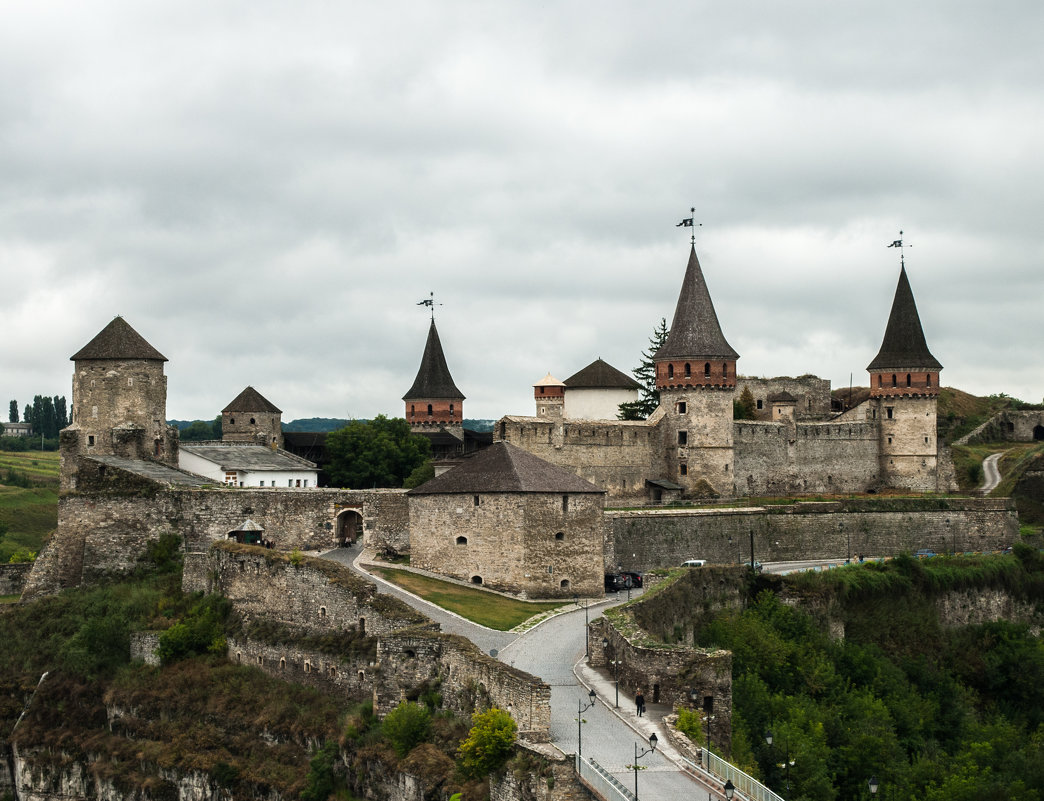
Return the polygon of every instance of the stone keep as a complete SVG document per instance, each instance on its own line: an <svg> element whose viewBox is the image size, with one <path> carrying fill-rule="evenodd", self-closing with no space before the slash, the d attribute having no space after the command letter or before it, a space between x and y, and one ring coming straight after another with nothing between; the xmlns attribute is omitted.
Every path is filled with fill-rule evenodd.
<svg viewBox="0 0 1044 801"><path fill-rule="evenodd" d="M281 411L251 386L247 386L222 412L222 441L260 444L281 449L284 445L281 425Z"/></svg>
<svg viewBox="0 0 1044 801"><path fill-rule="evenodd" d="M507 443L500 441L448 472L408 492L412 566L531 598L602 595L603 588L603 553L606 529L603 516L604 492L578 476Z"/></svg>
<svg viewBox="0 0 1044 801"><path fill-rule="evenodd" d="M76 487L76 456L117 456L139 460L152 460L176 467L178 459L178 431L166 424L166 379L163 366L166 359L121 317L116 317L84 347L70 358L74 363L72 394L72 423L60 434L61 466L61 489L70 491Z"/></svg>

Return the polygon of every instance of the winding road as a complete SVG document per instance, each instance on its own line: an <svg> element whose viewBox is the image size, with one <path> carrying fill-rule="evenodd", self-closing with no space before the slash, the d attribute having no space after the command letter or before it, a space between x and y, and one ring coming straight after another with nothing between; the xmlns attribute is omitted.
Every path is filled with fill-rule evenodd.
<svg viewBox="0 0 1044 801"><path fill-rule="evenodd" d="M640 759L639 798L668 800L695 797L720 798L720 788L708 787L680 769L669 757L676 760L681 756L670 746L661 718L672 711L664 705L647 704L647 716L637 718L632 694L621 686L619 696L620 709L614 709L616 688L611 676L585 666L585 610L581 607L555 615L522 634L492 630L473 623L413 595L365 571L359 547L334 549L319 556L345 565L375 583L381 592L394 595L440 624L443 631L465 636L487 653L495 649L500 660L543 679L551 688L551 742L566 755L581 749L583 756L594 759L633 792L635 772L627 767L634 762L634 744L646 749L649 735L656 731L659 743L655 752ZM597 704L582 714L582 745L578 736L577 702L587 703L589 687L597 692ZM596 619L604 608L626 601L626 595L593 604L586 610L591 619Z"/></svg>
<svg viewBox="0 0 1044 801"><path fill-rule="evenodd" d="M976 490L977 494L985 495L992 491L1000 483L1001 477L998 466L999 459L1007 452L1003 452L992 454L984 459L982 464L983 468L983 482Z"/></svg>

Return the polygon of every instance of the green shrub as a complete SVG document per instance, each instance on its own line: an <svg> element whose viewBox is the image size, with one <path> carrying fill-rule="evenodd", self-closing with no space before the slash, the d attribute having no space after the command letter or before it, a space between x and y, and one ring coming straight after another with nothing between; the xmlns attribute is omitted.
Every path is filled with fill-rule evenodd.
<svg viewBox="0 0 1044 801"><path fill-rule="evenodd" d="M224 626L231 609L230 601L217 595L203 597L193 605L183 619L169 628L160 635L158 653L162 663L167 664L193 655L206 653L223 654L227 646L224 634Z"/></svg>
<svg viewBox="0 0 1044 801"><path fill-rule="evenodd" d="M512 755L517 733L517 726L510 714L503 710L494 707L487 711L473 716L473 725L467 737L458 750L458 770L466 779L480 779L498 771Z"/></svg>
<svg viewBox="0 0 1044 801"><path fill-rule="evenodd" d="M161 573L171 573L179 571L182 563L181 554L181 538L178 534L168 533L160 536L158 540L148 543L144 560L147 565L156 569Z"/></svg>
<svg viewBox="0 0 1044 801"><path fill-rule="evenodd" d="M307 783L300 795L301 801L326 801L333 794L337 787L337 781L334 769L337 753L337 745L332 742L327 742L311 759L309 765L310 769L306 779Z"/></svg>
<svg viewBox="0 0 1044 801"><path fill-rule="evenodd" d="M418 704L404 701L387 715L382 725L382 730L385 736L391 744L400 759L404 757L415 747L428 739L431 729L431 715L427 708Z"/></svg>
<svg viewBox="0 0 1044 801"><path fill-rule="evenodd" d="M37 553L24 548L19 548L13 552L9 559L9 563L13 564L18 563L25 563L32 562L36 559Z"/></svg>
<svg viewBox="0 0 1044 801"><path fill-rule="evenodd" d="M705 741L700 712L690 708L683 708L679 710L676 728L695 744L703 746Z"/></svg>

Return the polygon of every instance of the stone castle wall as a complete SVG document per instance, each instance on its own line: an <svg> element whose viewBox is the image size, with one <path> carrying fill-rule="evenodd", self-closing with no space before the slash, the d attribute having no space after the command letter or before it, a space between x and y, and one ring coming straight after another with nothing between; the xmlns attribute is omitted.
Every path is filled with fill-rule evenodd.
<svg viewBox="0 0 1044 801"><path fill-rule="evenodd" d="M353 662L344 658L301 647L292 643L278 646L246 638L229 638L227 654L229 661L239 664L253 665L272 677L311 687L335 697L362 700L371 696L375 670L368 662L362 659Z"/></svg>
<svg viewBox="0 0 1044 801"><path fill-rule="evenodd" d="M795 417L798 421L807 420L823 419L831 414L831 381L810 375L796 377L783 376L770 378L763 378L740 376L736 379L736 399L738 400L745 388L749 388L756 403L755 413L758 419L767 421L771 419L771 405L769 397L784 392L788 393L796 398Z"/></svg>
<svg viewBox="0 0 1044 801"><path fill-rule="evenodd" d="M602 494L501 493L493 494L411 495L410 499L411 561L412 566L508 592L518 593L530 598L569 597L576 593L586 596L601 595L603 584L603 548L605 525Z"/></svg>
<svg viewBox="0 0 1044 801"><path fill-rule="evenodd" d="M761 562L843 558L848 555L885 556L926 548L940 552L991 551L1014 542L1018 536L1018 517L1011 499L927 499L886 497L824 502L807 502L763 507L635 512L606 512L611 519L615 551L624 570L643 570L681 565L686 559L701 558L713 563L746 562L750 557L750 538L753 531L755 558Z"/></svg>
<svg viewBox="0 0 1044 801"><path fill-rule="evenodd" d="M616 497L645 498L645 480L650 476L650 464L663 462L661 435L652 421L595 421L549 420L521 417L507 417L500 420L494 430L494 440L509 442L551 463L570 470Z"/></svg>
<svg viewBox="0 0 1044 801"><path fill-rule="evenodd" d="M409 521L404 490L369 490L211 487L203 489L167 489L131 475L123 483L104 493L65 494L59 498L58 529L38 559L26 587L27 598L94 581L107 575L131 572L145 554L149 544L165 534L181 536L187 552L204 552L212 542L223 541L248 518L264 528L264 536L278 549L327 550L337 546L344 533L338 525L341 514L361 514L363 541L376 547L404 551L409 548Z"/></svg>
<svg viewBox="0 0 1044 801"><path fill-rule="evenodd" d="M183 587L186 592L199 591L222 594L229 599L247 622L254 619L273 620L312 634L321 634L353 629L366 636L379 636L407 626L437 625L396 598L378 592L375 584L355 575L339 564L306 556L294 557L262 548L229 542L214 543L204 558L192 554L186 561L183 576Z"/></svg>
<svg viewBox="0 0 1044 801"><path fill-rule="evenodd" d="M787 424L736 420L735 425L735 492L736 496L781 495L809 492L834 493L862 492L880 485L878 427L872 422L831 422Z"/></svg>
<svg viewBox="0 0 1044 801"><path fill-rule="evenodd" d="M375 713L382 717L404 700L408 689L429 686L441 693L444 705L463 716L495 706L510 712L518 726L519 737L535 742L548 742L550 738L550 687L534 676L505 664L485 654L463 637L435 632L418 627L380 636L378 643L378 659L379 673L375 687Z"/></svg>

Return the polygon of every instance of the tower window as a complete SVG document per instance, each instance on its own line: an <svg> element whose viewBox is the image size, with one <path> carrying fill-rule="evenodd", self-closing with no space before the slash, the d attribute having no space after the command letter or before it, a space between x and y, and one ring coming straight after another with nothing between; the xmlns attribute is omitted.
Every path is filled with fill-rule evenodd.
<svg viewBox="0 0 1044 801"><path fill-rule="evenodd" d="M454 405L455 404L451 403L449 405L449 409L451 416L454 412Z"/></svg>
<svg viewBox="0 0 1044 801"><path fill-rule="evenodd" d="M897 387L897 379L896 374L892 374L891 379L891 386L893 387Z"/></svg>
<svg viewBox="0 0 1044 801"><path fill-rule="evenodd" d="M88 438L88 446L94 446L95 442L95 438L94 435L89 435Z"/></svg>
<svg viewBox="0 0 1044 801"><path fill-rule="evenodd" d="M560 541L564 540L564 532L556 532L554 536L555 541Z"/></svg>
<svg viewBox="0 0 1044 801"><path fill-rule="evenodd" d="M682 446L687 445L687 431L679 431L677 437L678 441L678 445Z"/></svg>
<svg viewBox="0 0 1044 801"><path fill-rule="evenodd" d="M704 376L706 377L710 377L711 373L711 369L709 361L708 363L705 363L704 368Z"/></svg>
<svg viewBox="0 0 1044 801"><path fill-rule="evenodd" d="M878 377L878 384L879 388L883 388L884 384L883 383L883 375L879 374Z"/></svg>
<svg viewBox="0 0 1044 801"><path fill-rule="evenodd" d="M568 509L568 502L569 498L568 495L562 495L562 511L567 513Z"/></svg>
<svg viewBox="0 0 1044 801"><path fill-rule="evenodd" d="M480 496L478 495L474 495L473 498L473 505L477 507L478 506L480 505Z"/></svg>
<svg viewBox="0 0 1044 801"><path fill-rule="evenodd" d="M433 408L432 404L428 404L427 407L427 414L429 417L433 415Z"/></svg>
<svg viewBox="0 0 1044 801"><path fill-rule="evenodd" d="M887 419L893 419L893 407L886 407L886 415Z"/></svg>
<svg viewBox="0 0 1044 801"><path fill-rule="evenodd" d="M669 364L667 370L668 378L673 378L674 376L674 370L673 365Z"/></svg>
<svg viewBox="0 0 1044 801"><path fill-rule="evenodd" d="M759 411L763 409L763 400L759 398L756 402L756 407Z"/></svg>
<svg viewBox="0 0 1044 801"><path fill-rule="evenodd" d="M906 374L906 385L907 387L911 387L911 374Z"/></svg>
<svg viewBox="0 0 1044 801"><path fill-rule="evenodd" d="M691 375L691 367L690 363L685 363L684 368L685 377L690 377Z"/></svg>
<svg viewBox="0 0 1044 801"><path fill-rule="evenodd" d="M252 425L256 425L256 421L254 417L250 418L250 424Z"/></svg>
<svg viewBox="0 0 1044 801"><path fill-rule="evenodd" d="M926 387L931 387L931 374L929 373L930 374L926 374Z"/></svg>
<svg viewBox="0 0 1044 801"><path fill-rule="evenodd" d="M458 536L455 541L456 545L467 545L468 541L466 536Z"/></svg>
<svg viewBox="0 0 1044 801"><path fill-rule="evenodd" d="M411 404L410 408L410 412L411 416L415 416L415 405Z"/></svg>
<svg viewBox="0 0 1044 801"><path fill-rule="evenodd" d="M727 363L723 363L723 379L728 377L727 376Z"/></svg>
<svg viewBox="0 0 1044 801"><path fill-rule="evenodd" d="M680 475L684 476L687 475L687 464L683 463L682 462L679 466L679 471Z"/></svg>
<svg viewBox="0 0 1044 801"><path fill-rule="evenodd" d="M235 424L235 418L233 417L231 417L229 422L230 422L231 426Z"/></svg>
<svg viewBox="0 0 1044 801"><path fill-rule="evenodd" d="M687 405L685 401L679 401L677 404L677 413L682 414L686 414Z"/></svg>

